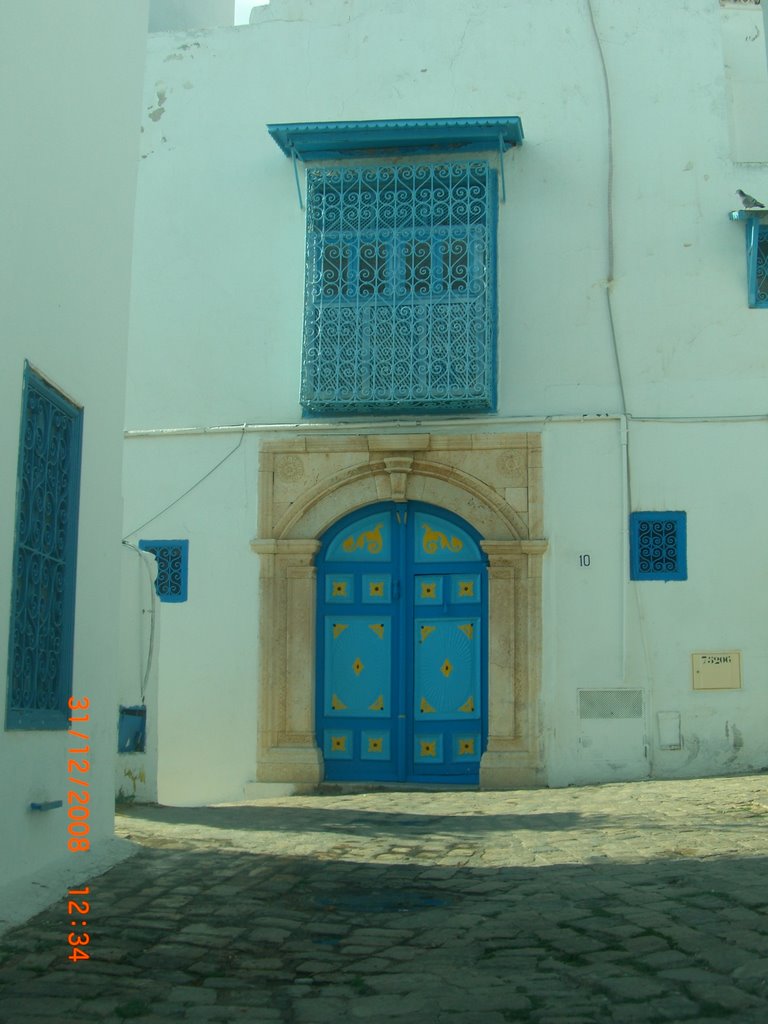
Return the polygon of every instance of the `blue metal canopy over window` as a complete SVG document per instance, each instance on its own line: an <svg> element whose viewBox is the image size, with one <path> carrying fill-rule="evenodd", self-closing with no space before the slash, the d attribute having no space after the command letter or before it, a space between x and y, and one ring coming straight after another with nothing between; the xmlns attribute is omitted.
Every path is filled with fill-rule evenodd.
<svg viewBox="0 0 768 1024"><path fill-rule="evenodd" d="M269 133L286 155L296 157L302 161L359 158L367 156L430 153L464 153L495 150L505 151L524 142L521 118L512 117L378 120L335 122L315 122L267 125Z"/></svg>
<svg viewBox="0 0 768 1024"><path fill-rule="evenodd" d="M307 246L301 404L308 415L492 412L496 406L496 246L497 172L488 161L473 154L498 151L502 194L504 199L503 153L524 141L520 117L491 117L298 123L268 125L269 134L292 161L301 203L297 161L338 161L337 166L307 169ZM435 162L391 159L434 154ZM379 156L379 163L360 163Z"/></svg>

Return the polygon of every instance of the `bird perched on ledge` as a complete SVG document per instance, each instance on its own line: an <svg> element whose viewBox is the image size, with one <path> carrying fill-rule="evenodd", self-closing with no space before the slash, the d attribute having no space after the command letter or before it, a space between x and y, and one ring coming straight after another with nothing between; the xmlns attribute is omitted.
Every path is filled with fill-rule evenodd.
<svg viewBox="0 0 768 1024"><path fill-rule="evenodd" d="M746 193L742 189L738 189L736 193L740 198L743 206L748 209L753 208L765 209L765 205L757 200L756 198Z"/></svg>

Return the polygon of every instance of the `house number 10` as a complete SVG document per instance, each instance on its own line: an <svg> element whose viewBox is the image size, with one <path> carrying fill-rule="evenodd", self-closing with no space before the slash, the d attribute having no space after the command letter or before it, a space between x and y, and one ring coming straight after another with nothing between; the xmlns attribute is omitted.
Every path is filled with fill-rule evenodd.
<svg viewBox="0 0 768 1024"><path fill-rule="evenodd" d="M581 567L589 567L591 563L591 558L589 554L580 554L579 557L579 563Z"/></svg>

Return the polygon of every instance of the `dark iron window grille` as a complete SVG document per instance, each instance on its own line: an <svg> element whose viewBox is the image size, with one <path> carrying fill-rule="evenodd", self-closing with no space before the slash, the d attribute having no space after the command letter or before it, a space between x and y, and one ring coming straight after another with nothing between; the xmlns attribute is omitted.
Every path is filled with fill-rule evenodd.
<svg viewBox="0 0 768 1024"><path fill-rule="evenodd" d="M687 580L686 533L686 512L670 512L635 512L630 515L630 578L634 580Z"/></svg>
<svg viewBox="0 0 768 1024"><path fill-rule="evenodd" d="M768 225L760 222L757 218L750 218L747 223L746 235L747 249L749 306L755 308L768 308Z"/></svg>
<svg viewBox="0 0 768 1024"><path fill-rule="evenodd" d="M188 565L188 552L189 542L185 540L139 540L139 548L154 555L157 563L157 574L155 582L155 591L161 602L180 603L187 600Z"/></svg>
<svg viewBox="0 0 768 1024"><path fill-rule="evenodd" d="M67 729L67 702L72 692L75 585L83 411L26 364L24 369L18 474L9 652L9 678L6 726L10 729Z"/></svg>
<svg viewBox="0 0 768 1024"><path fill-rule="evenodd" d="M496 175L486 161L310 169L307 173L307 267L301 402L306 412L317 414L489 411L495 407L495 289Z"/></svg>

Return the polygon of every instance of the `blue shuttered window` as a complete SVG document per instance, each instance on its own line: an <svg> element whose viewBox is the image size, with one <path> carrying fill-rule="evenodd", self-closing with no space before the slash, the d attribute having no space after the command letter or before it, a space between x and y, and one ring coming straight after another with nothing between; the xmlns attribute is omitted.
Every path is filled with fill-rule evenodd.
<svg viewBox="0 0 768 1024"><path fill-rule="evenodd" d="M768 308L768 225L762 224L755 217L748 219L746 232L749 306L755 308Z"/></svg>
<svg viewBox="0 0 768 1024"><path fill-rule="evenodd" d="M155 582L156 594L162 602L179 603L187 601L188 561L189 542L185 540L139 540L139 548L154 555L157 563L157 574Z"/></svg>
<svg viewBox="0 0 768 1024"><path fill-rule="evenodd" d="M686 531L686 513L681 511L667 512L636 512L630 514L630 578L634 580L687 580Z"/></svg>
<svg viewBox="0 0 768 1024"><path fill-rule="evenodd" d="M10 631L6 728L11 729L63 729L67 727L67 701L72 692L76 557L83 411L25 364L23 387L21 429L18 471Z"/></svg>
<svg viewBox="0 0 768 1024"><path fill-rule="evenodd" d="M301 402L306 412L318 415L492 410L495 406L496 315L495 308L496 177L486 161L310 169L307 173L307 268Z"/></svg>

